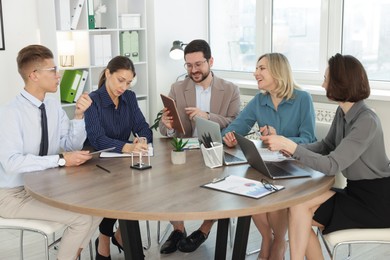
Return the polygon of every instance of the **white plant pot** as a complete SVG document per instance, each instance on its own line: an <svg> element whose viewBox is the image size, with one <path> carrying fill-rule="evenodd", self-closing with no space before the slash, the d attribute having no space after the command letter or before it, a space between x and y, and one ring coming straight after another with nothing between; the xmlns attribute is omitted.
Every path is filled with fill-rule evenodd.
<svg viewBox="0 0 390 260"><path fill-rule="evenodd" d="M182 151L178 152L179 151L173 151L172 149L171 154L171 160L173 164L184 164L186 161L186 151Z"/></svg>

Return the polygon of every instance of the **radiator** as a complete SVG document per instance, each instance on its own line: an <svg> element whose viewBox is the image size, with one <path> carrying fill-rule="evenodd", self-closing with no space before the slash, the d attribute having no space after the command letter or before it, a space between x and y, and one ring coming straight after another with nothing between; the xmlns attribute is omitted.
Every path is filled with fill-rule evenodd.
<svg viewBox="0 0 390 260"><path fill-rule="evenodd" d="M327 123L331 124L331 123L333 120L338 105L334 104L324 103L315 102L313 103L314 107L316 116L316 122L320 122Z"/></svg>
<svg viewBox="0 0 390 260"><path fill-rule="evenodd" d="M314 105L316 121L316 127L315 132L317 140L320 140L324 138L328 132L334 117L338 105L334 104L324 103L314 102L313 105Z"/></svg>

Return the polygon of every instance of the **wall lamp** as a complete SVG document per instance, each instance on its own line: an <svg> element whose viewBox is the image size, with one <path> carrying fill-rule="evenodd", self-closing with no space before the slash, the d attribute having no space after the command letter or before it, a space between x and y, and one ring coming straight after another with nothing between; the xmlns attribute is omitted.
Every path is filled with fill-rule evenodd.
<svg viewBox="0 0 390 260"><path fill-rule="evenodd" d="M169 54L171 59L178 60L182 58L184 53L183 46L188 45L179 40L175 40L172 45L171 49L170 50L170 54Z"/></svg>

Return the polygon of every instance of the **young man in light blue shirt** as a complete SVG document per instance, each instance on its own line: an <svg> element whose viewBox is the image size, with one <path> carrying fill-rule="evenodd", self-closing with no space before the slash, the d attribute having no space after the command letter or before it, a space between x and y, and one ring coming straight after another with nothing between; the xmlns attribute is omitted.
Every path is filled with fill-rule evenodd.
<svg viewBox="0 0 390 260"><path fill-rule="evenodd" d="M90 106L92 101L87 94L83 94L75 105L75 119L70 121L58 100L46 97L46 93L53 93L57 91L60 75L54 63L52 52L46 47L39 45L31 45L21 49L17 56L18 70L25 83L24 88L18 96L9 103L2 107L0 114L0 121L3 122L0 131L0 142L2 146L0 153L0 216L4 218L15 218L45 220L61 223L67 226L62 237L61 244L58 252L57 259L76 259L82 250L89 242L102 218L79 214L49 206L34 199L24 189L23 175L27 172L43 170L54 167L75 166L82 164L93 157L86 151L76 151L81 149L86 137L85 125L83 120L85 110ZM43 103L46 116L42 117L40 108ZM47 120L47 131L45 126L40 124ZM61 155L60 148L65 151Z"/></svg>

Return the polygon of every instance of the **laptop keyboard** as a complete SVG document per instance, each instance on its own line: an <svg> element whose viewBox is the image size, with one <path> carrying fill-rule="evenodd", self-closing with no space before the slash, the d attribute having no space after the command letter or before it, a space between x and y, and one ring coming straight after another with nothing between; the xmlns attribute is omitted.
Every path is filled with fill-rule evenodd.
<svg viewBox="0 0 390 260"><path fill-rule="evenodd" d="M291 173L290 173L283 169L271 163L266 163L266 165L269 171L274 177L287 176L291 176Z"/></svg>
<svg viewBox="0 0 390 260"><path fill-rule="evenodd" d="M225 162L244 162L246 161L238 157L231 154L225 152L224 154L224 158Z"/></svg>

